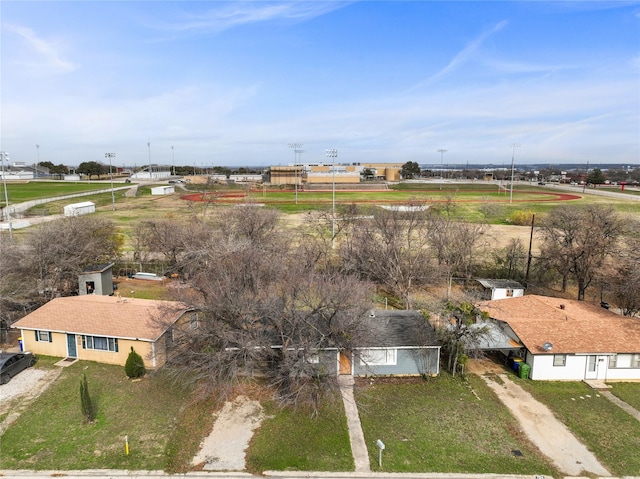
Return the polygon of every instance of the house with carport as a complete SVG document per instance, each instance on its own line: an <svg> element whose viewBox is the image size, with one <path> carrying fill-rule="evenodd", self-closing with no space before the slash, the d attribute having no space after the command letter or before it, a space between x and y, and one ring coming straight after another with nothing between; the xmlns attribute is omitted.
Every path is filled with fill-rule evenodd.
<svg viewBox="0 0 640 479"><path fill-rule="evenodd" d="M530 366L530 380L582 380L613 381L640 381L640 319L621 316L609 310L588 302L534 295L526 295L508 300L496 300L477 303L479 309L488 313L492 321L509 337L523 345L514 353Z"/></svg>
<svg viewBox="0 0 640 479"><path fill-rule="evenodd" d="M169 301L161 301L90 294L56 298L14 323L12 327L20 330L24 349L39 355L86 360L118 365L124 365L132 346L143 359L147 369L156 369L164 364L173 340L185 328L196 328L198 324L197 312L182 303Z"/></svg>

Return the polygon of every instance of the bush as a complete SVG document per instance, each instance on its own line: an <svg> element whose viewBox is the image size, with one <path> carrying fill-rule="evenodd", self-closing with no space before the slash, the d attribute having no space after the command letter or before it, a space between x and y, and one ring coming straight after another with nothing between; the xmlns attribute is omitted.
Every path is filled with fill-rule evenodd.
<svg viewBox="0 0 640 479"><path fill-rule="evenodd" d="M128 356L127 360L125 364L125 372L128 378L137 378L143 376L146 372L146 371L142 357L137 353L135 351L133 347L131 347L131 350Z"/></svg>
<svg viewBox="0 0 640 479"><path fill-rule="evenodd" d="M509 219L509 223L515 225L526 226L531 224L532 218L534 213L531 211L527 211L520 210L513 212Z"/></svg>
<svg viewBox="0 0 640 479"><path fill-rule="evenodd" d="M89 393L87 377L86 376L86 372L83 371L83 375L81 380L80 389L80 394L82 413L85 418L88 422L94 422L96 415L96 404L92 399Z"/></svg>

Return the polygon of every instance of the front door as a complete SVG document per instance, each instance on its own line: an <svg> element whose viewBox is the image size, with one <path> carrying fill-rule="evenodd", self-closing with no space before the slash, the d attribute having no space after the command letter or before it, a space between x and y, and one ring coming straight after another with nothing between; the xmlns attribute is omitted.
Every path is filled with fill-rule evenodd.
<svg viewBox="0 0 640 479"><path fill-rule="evenodd" d="M585 376L585 379L590 380L595 380L604 379L606 376L606 356L591 355L587 357L587 364Z"/></svg>
<svg viewBox="0 0 640 479"><path fill-rule="evenodd" d="M68 352L67 356L71 358L76 358L77 356L76 338L75 334L67 334L67 346Z"/></svg>
<svg viewBox="0 0 640 479"><path fill-rule="evenodd" d="M339 375L349 375L352 373L351 368L351 351L341 351L339 357Z"/></svg>
<svg viewBox="0 0 640 479"><path fill-rule="evenodd" d="M597 359L598 359L597 355L591 355L587 357L587 366L585 375L585 379L589 380L593 380L597 379Z"/></svg>

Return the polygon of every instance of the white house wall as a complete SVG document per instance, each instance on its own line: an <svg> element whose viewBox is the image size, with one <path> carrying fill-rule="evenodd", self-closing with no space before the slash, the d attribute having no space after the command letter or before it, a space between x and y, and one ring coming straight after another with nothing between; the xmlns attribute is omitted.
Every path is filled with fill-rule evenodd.
<svg viewBox="0 0 640 479"><path fill-rule="evenodd" d="M531 379L536 380L583 380L585 377L587 356L566 355L566 362L565 366L553 366L554 358L554 354L546 355L535 355L527 354L526 362L531 365Z"/></svg>
<svg viewBox="0 0 640 479"><path fill-rule="evenodd" d="M566 355L566 362L565 366L553 366L554 355L533 355L529 353L527 356L526 361L531 367L530 379L535 380L574 380L581 381L585 379L589 379L587 373L587 364L589 355ZM603 372L598 372L597 379L608 381L619 381L640 380L640 368L609 368L610 355L595 355L607 362Z"/></svg>
<svg viewBox="0 0 640 479"><path fill-rule="evenodd" d="M492 290L491 300L509 299L511 298L520 297L524 295L524 289L511 289L512 293L512 296L507 296L508 289L504 288L496 288Z"/></svg>

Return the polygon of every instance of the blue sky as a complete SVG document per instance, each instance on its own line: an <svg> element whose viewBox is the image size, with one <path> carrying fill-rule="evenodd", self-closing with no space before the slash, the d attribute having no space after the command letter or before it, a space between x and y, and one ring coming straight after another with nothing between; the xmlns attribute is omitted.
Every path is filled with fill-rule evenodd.
<svg viewBox="0 0 640 479"><path fill-rule="evenodd" d="M439 164L443 156L436 150L445 148L444 163L510 164L514 143L516 163L640 163L640 2L592 1L551 2L423 1L287 2L155 1L1 1L1 150L8 152L12 161L47 161L75 166L83 161L105 161L104 152L116 152L115 165L142 165L148 162L170 164L252 166L293 163L294 155L288 143L303 143L302 162L326 162L325 149L337 148L339 162L407 162Z"/></svg>

